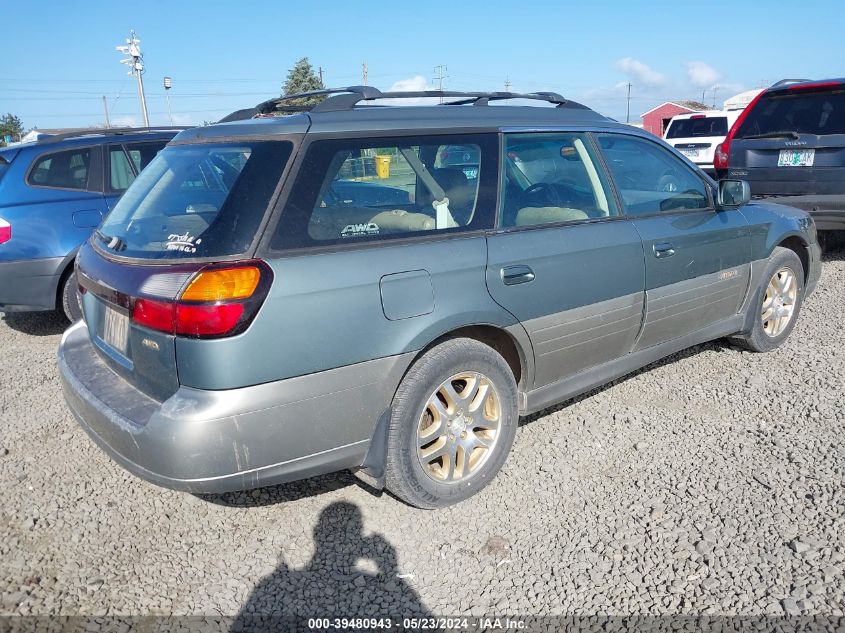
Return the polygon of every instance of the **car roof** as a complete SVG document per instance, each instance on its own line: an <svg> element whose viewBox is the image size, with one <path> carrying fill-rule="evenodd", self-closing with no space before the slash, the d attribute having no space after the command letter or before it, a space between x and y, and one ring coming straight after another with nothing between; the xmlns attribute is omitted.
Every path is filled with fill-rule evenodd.
<svg viewBox="0 0 845 633"><path fill-rule="evenodd" d="M562 107L499 105L474 106L470 105L383 106L366 105L338 111L297 113L287 116L239 120L186 130L178 135L176 142L232 137L284 135L308 133L349 133L372 132L377 133L395 131L399 133L430 132L489 131L513 128L550 129L572 126L576 127L634 129L602 115L580 104L568 102Z"/></svg>
<svg viewBox="0 0 845 633"><path fill-rule="evenodd" d="M832 78L830 79L815 80L795 79L785 79L778 82L769 87L765 92L771 93L776 92L788 92L793 90L797 90L817 88L829 88L840 89L845 88L845 78Z"/></svg>
<svg viewBox="0 0 845 633"><path fill-rule="evenodd" d="M35 141L16 144L4 149L17 150L16 152L34 151L38 152L49 151L56 148L88 146L111 143L117 143L127 140L137 141L171 139L185 128L130 129L119 128L107 130L85 130L68 134L46 135L40 137Z"/></svg>

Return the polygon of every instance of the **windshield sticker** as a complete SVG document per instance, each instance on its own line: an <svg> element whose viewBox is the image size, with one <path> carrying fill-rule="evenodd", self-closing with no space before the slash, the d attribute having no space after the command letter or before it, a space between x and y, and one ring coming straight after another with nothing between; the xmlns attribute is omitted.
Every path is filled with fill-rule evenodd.
<svg viewBox="0 0 845 633"><path fill-rule="evenodd" d="M191 236L187 231L184 235L174 234L170 234L165 245L166 250L183 252L188 253L196 253L196 247L201 243L202 239Z"/></svg>
<svg viewBox="0 0 845 633"><path fill-rule="evenodd" d="M345 226L341 232L341 237L356 237L366 235L371 235L378 234L380 231L379 227L376 223L370 222L368 223L352 224Z"/></svg>

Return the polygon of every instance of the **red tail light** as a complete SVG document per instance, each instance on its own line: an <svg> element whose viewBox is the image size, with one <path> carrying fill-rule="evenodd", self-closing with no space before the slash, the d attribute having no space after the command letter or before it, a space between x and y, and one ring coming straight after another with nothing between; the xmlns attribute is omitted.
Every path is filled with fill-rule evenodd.
<svg viewBox="0 0 845 633"><path fill-rule="evenodd" d="M272 271L265 263L258 260L234 264L207 266L195 272L174 299L140 297L135 299L132 311L132 319L139 325L171 334L196 338L215 338L237 334L246 329L263 303L272 281Z"/></svg>
<svg viewBox="0 0 845 633"><path fill-rule="evenodd" d="M11 239L11 224L4 219L0 218L0 244L7 242Z"/></svg>
<svg viewBox="0 0 845 633"><path fill-rule="evenodd" d="M730 143L747 116L766 91L764 90L759 93L743 110L732 126L723 142L716 147L714 155L714 168L718 170L723 170L728 168L730 153Z"/></svg>

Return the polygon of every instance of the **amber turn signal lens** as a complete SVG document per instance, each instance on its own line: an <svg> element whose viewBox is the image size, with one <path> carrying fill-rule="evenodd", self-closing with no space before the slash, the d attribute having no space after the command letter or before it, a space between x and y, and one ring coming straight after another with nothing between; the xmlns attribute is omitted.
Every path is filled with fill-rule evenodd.
<svg viewBox="0 0 845 633"><path fill-rule="evenodd" d="M201 271L191 282L179 298L180 301L204 301L202 302L233 300L248 298L252 296L260 280L261 275L259 269L253 266L244 266L240 267Z"/></svg>

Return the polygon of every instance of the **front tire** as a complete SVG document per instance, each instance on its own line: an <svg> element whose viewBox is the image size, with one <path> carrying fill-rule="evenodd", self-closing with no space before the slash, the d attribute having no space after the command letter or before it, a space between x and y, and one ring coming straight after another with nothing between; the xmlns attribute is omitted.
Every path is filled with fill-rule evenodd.
<svg viewBox="0 0 845 633"><path fill-rule="evenodd" d="M83 315L79 296L77 278L75 272L71 272L64 281L61 294L62 302L62 310L67 319L72 323L81 319Z"/></svg>
<svg viewBox="0 0 845 633"><path fill-rule="evenodd" d="M768 352L778 348L785 342L794 328L803 302L804 292L804 270L801 261L794 251L781 247L776 247L771 256L762 277L761 285L757 291L757 296L750 309L754 311L753 326L750 333L733 339L737 343L751 351L760 352Z"/></svg>
<svg viewBox="0 0 845 633"><path fill-rule="evenodd" d="M394 494L413 506L430 509L451 505L470 497L489 483L502 467L512 446L518 424L517 390L513 372L503 357L490 347L472 339L456 338L441 343L427 352L411 367L400 385L394 398L389 428L386 461L386 486Z"/></svg>

